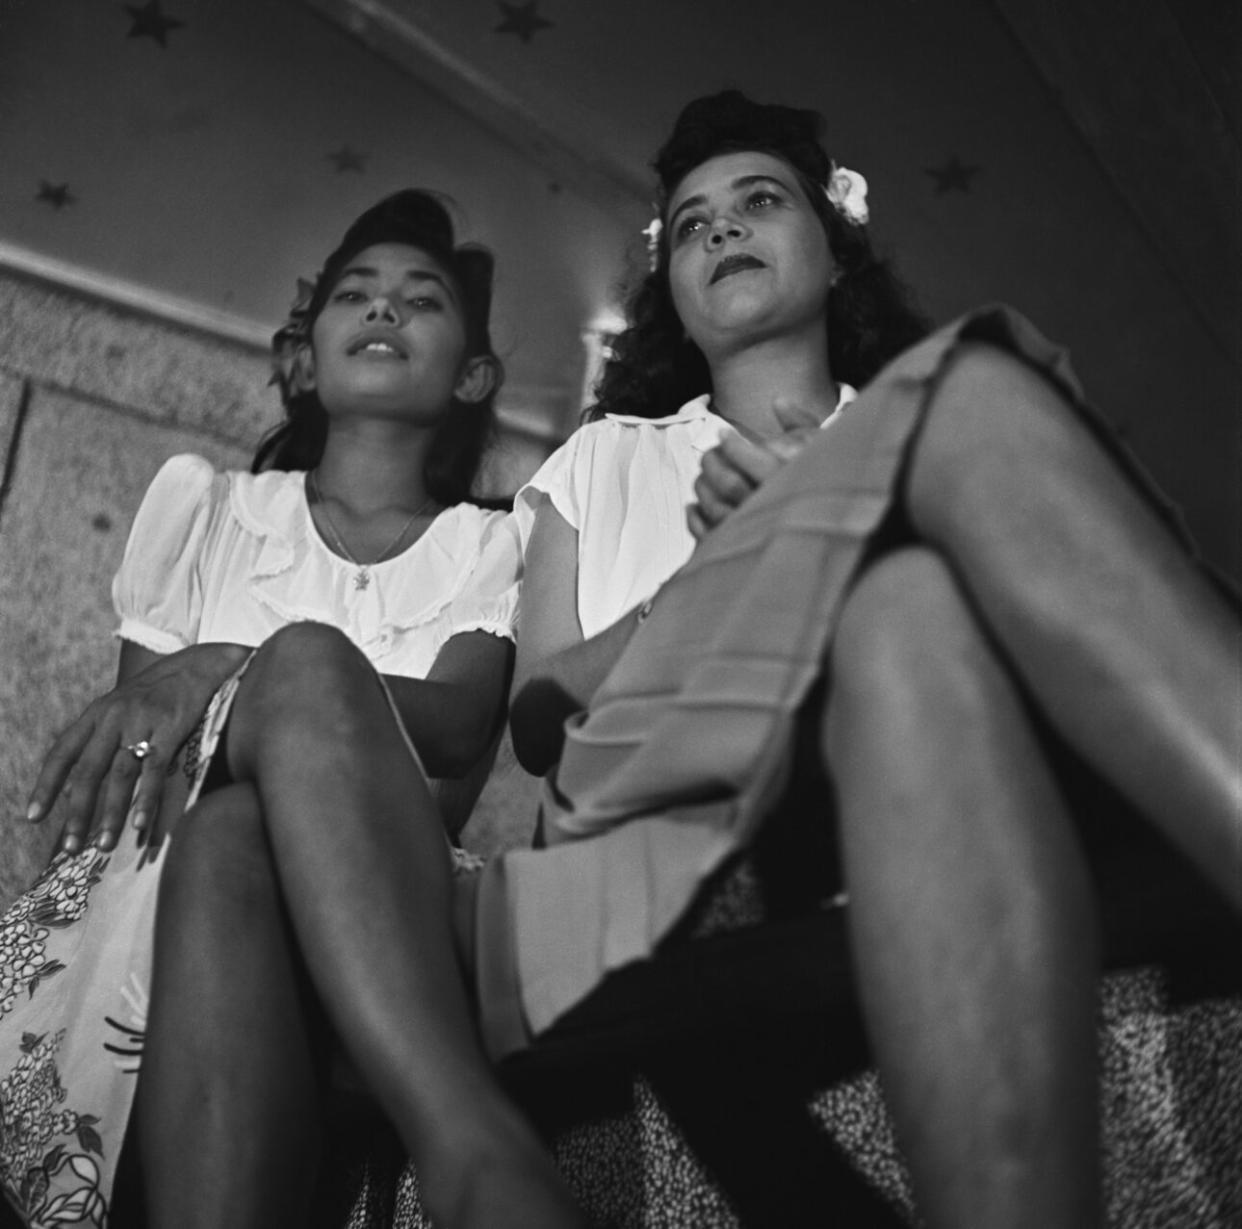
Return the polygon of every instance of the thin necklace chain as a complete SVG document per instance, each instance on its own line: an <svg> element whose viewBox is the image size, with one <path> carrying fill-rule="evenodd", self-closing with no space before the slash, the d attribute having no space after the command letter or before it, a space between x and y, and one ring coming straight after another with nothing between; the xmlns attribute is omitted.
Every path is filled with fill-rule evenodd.
<svg viewBox="0 0 1242 1229"><path fill-rule="evenodd" d="M311 470L308 474L309 484L323 515L325 524L334 545L343 556L355 567L359 569L355 577L355 588L365 590L370 582L369 569L382 561L402 542L412 525L435 501L434 496L427 498L411 515L394 538L372 559L366 562L361 561L350 551L329 512L320 488L315 471Z"/></svg>

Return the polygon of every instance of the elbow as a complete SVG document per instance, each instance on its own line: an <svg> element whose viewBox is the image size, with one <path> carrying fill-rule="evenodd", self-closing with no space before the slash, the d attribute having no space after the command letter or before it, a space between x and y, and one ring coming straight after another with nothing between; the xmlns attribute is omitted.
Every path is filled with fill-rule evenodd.
<svg viewBox="0 0 1242 1229"><path fill-rule="evenodd" d="M566 720L580 710L581 705L553 680L536 678L526 683L516 692L510 707L510 726L514 753L519 763L527 772L537 776L546 775L560 759L564 741L564 727Z"/></svg>
<svg viewBox="0 0 1242 1229"><path fill-rule="evenodd" d="M420 748L420 754L427 772L431 777L450 780L464 778L471 773L494 744L499 733L498 722L458 721L444 723L438 731L433 744Z"/></svg>

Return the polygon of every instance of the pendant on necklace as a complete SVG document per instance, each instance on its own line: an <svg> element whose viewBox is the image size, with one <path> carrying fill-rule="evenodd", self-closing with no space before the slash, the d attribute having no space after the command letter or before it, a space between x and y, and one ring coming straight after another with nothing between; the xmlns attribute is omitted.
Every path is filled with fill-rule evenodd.
<svg viewBox="0 0 1242 1229"><path fill-rule="evenodd" d="M361 567L357 572L354 579L354 589L360 591L366 590L369 586L370 580L369 570L365 567Z"/></svg>

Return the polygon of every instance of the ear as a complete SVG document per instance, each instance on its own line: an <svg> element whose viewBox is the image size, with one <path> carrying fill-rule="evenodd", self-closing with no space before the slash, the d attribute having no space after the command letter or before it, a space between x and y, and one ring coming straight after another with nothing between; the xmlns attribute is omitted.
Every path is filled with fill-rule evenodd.
<svg viewBox="0 0 1242 1229"><path fill-rule="evenodd" d="M499 381L499 365L493 357L486 355L479 355L468 359L459 377L454 389L455 397L469 404L478 404L494 391Z"/></svg>
<svg viewBox="0 0 1242 1229"><path fill-rule="evenodd" d="M314 354L310 344L302 344L295 353L293 360L292 381L298 392L303 393L313 391L316 386L316 378Z"/></svg>

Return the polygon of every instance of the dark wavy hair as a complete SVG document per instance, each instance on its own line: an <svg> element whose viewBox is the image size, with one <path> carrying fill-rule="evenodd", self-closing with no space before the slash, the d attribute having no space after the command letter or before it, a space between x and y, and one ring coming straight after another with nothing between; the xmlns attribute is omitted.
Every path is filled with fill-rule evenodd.
<svg viewBox="0 0 1242 1229"><path fill-rule="evenodd" d="M310 470L320 462L327 437L328 417L315 391L303 387L297 375L298 352L309 345L312 326L347 265L360 251L379 243L404 243L429 253L452 277L462 305L468 356L489 356L498 371L495 385L485 399L471 404L455 398L429 449L424 474L428 494L446 506L473 499L472 492L484 454L495 430L495 399L504 371L492 345L489 324L494 262L491 252L477 243L455 246L453 221L443 199L427 190L405 189L387 197L360 215L328 258L314 283L299 282L300 294L287 323L273 336L274 382L280 386L286 419L266 434L257 448L250 470Z"/></svg>
<svg viewBox="0 0 1242 1229"><path fill-rule="evenodd" d="M823 120L815 111L758 103L734 89L694 100L683 109L669 138L653 162L659 180L658 215L664 220L672 193L689 172L711 158L732 152L761 151L787 162L824 227L838 273L827 298L827 345L830 368L835 378L861 388L891 359L928 333L929 324L887 262L875 254L865 227L851 223L830 204L824 192L834 165L822 145ZM597 401L583 413L589 421L609 412L656 418L675 412L683 403L711 390L710 372L700 349L687 337L674 307L669 279L669 235L667 226L661 231L655 268L641 280L629 302L628 327L609 344L610 354L596 388Z"/></svg>

